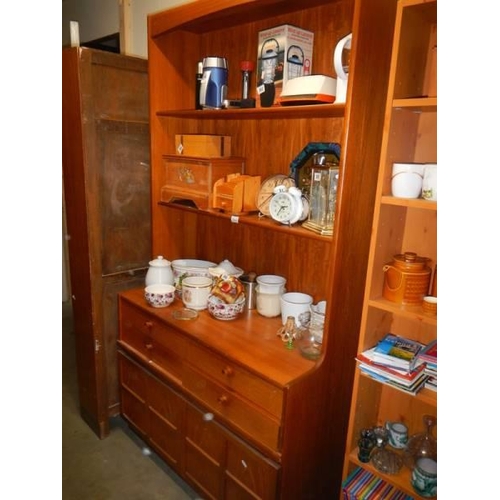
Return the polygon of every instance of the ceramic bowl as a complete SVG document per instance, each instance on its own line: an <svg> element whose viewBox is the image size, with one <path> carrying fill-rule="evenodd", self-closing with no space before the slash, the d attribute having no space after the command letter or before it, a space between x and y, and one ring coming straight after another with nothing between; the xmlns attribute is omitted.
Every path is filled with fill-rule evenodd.
<svg viewBox="0 0 500 500"><path fill-rule="evenodd" d="M175 288L173 285L165 284L156 284L154 285L150 285L145 288L145 298L149 305L156 308L161 308L169 306L174 300L175 294Z"/></svg>
<svg viewBox="0 0 500 500"><path fill-rule="evenodd" d="M217 296L209 295L207 303L207 307L210 314L215 318L221 320L234 320L243 311L245 303L245 298L243 297L239 299L234 303L230 304L223 303Z"/></svg>
<svg viewBox="0 0 500 500"><path fill-rule="evenodd" d="M180 295L182 287L182 280L186 277L211 277L208 269L217 265L214 262L195 259L178 259L171 262L174 278L174 285L177 289L177 293Z"/></svg>

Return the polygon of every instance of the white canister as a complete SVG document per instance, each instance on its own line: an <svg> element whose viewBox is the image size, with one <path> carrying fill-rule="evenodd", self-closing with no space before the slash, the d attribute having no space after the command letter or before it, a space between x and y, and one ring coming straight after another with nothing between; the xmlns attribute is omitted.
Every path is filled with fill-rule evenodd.
<svg viewBox="0 0 500 500"><path fill-rule="evenodd" d="M197 310L202 310L207 308L207 302L213 283L212 279L207 277L200 277L190 276L192 277L187 277L182 280L182 301L187 308Z"/></svg>
<svg viewBox="0 0 500 500"><path fill-rule="evenodd" d="M310 307L313 301L312 296L299 292L287 292L282 295L280 299L281 308L282 324L285 325L287 318L291 316L295 317L295 323L298 328L305 328L309 326L310 318L311 314Z"/></svg>
<svg viewBox="0 0 500 500"><path fill-rule="evenodd" d="M281 311L281 305L280 300L283 292L281 290L268 292L269 291L262 291L260 285L257 285L255 289L256 297L256 306L257 312L261 315L265 317L276 317L280 315Z"/></svg>
<svg viewBox="0 0 500 500"><path fill-rule="evenodd" d="M424 172L424 164L416 163L394 163L392 169L391 188L392 196L399 198L408 198L415 199L421 197Z"/></svg>
<svg viewBox="0 0 500 500"><path fill-rule="evenodd" d="M149 262L149 268L146 274L145 281L146 286L159 284L174 285L174 278L173 271L171 266L171 262L164 258L160 255L155 259Z"/></svg>
<svg viewBox="0 0 500 500"><path fill-rule="evenodd" d="M260 290L263 293L270 293L275 294L284 292L286 282L286 278L276 275L261 275L257 276L256 280Z"/></svg>
<svg viewBox="0 0 500 500"><path fill-rule="evenodd" d="M424 172L422 184L422 197L427 200L437 201L437 164L427 163L424 167Z"/></svg>

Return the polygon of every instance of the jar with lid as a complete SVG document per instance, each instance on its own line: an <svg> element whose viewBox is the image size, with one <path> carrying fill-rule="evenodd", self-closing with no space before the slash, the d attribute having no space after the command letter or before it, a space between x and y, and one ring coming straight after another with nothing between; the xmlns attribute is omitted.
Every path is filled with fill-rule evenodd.
<svg viewBox="0 0 500 500"><path fill-rule="evenodd" d="M401 254L394 255L392 263L384 265L383 270L385 274L384 279L383 297L390 301L405 305L416 305L421 304L425 295L427 295L430 282L431 270L428 264L431 260L426 257L421 257L413 252L405 252Z"/></svg>
<svg viewBox="0 0 500 500"><path fill-rule="evenodd" d="M146 287L154 284L165 284L174 285L174 278L173 271L171 266L171 262L166 259L160 255L155 259L149 262L149 268L146 274L145 281Z"/></svg>

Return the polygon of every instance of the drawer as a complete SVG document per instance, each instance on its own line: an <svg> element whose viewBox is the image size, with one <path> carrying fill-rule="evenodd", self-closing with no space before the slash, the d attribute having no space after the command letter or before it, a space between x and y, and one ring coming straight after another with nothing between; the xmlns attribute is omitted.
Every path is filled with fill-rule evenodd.
<svg viewBox="0 0 500 500"><path fill-rule="evenodd" d="M237 428L245 432L264 445L274 450L279 450L278 445L280 426L280 422L254 405L245 400L226 386L220 385L187 364L184 368L184 387L215 413L223 417Z"/></svg>
<svg viewBox="0 0 500 500"><path fill-rule="evenodd" d="M140 354L148 361L156 364L177 379L181 380L182 370L182 358L185 351L186 341L179 333L163 324L155 318L135 307L122 303L122 308L120 320L120 339Z"/></svg>
<svg viewBox="0 0 500 500"><path fill-rule="evenodd" d="M149 435L151 443L167 461L172 466L179 472L180 465L183 453L183 425L185 405L185 401L175 392L167 386L155 378L151 376L148 379L148 396L149 420L150 426Z"/></svg>
<svg viewBox="0 0 500 500"><path fill-rule="evenodd" d="M187 404L186 423L185 472L186 476L203 494L204 498L216 500L222 498L223 484L223 468L225 460L226 442L226 437L221 428L212 421L204 419L203 413Z"/></svg>
<svg viewBox="0 0 500 500"><path fill-rule="evenodd" d="M276 490L280 466L244 444L235 440L229 440L228 443L226 465L226 492L225 497L229 500L241 500L244 498L258 498L272 500L276 499ZM253 495L247 493L247 489L251 491Z"/></svg>
<svg viewBox="0 0 500 500"><path fill-rule="evenodd" d="M120 380L121 382L121 412L125 419L131 423L144 438L147 435L149 426L148 414L146 400L146 387L148 375L138 366L120 353L119 354Z"/></svg>
<svg viewBox="0 0 500 500"><path fill-rule="evenodd" d="M271 384L223 357L215 354L197 345L193 344L186 353L186 359L197 369L203 372L211 377L231 391L236 392L241 396L245 398L280 420L282 416L283 397L283 393L282 389Z"/></svg>

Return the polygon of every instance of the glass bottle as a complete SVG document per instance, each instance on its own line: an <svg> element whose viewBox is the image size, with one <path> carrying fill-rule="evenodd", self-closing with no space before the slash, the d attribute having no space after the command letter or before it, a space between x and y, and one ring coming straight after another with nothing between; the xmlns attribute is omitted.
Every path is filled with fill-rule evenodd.
<svg viewBox="0 0 500 500"><path fill-rule="evenodd" d="M416 461L420 458L428 458L437 461L437 441L433 434L433 430L437 422L435 417L430 415L423 415L423 423L426 431L412 435L408 441L405 453L405 463L410 469L414 468Z"/></svg>
<svg viewBox="0 0 500 500"><path fill-rule="evenodd" d="M393 451L385 448L388 442L388 430L384 427L375 427L374 431L376 447L375 448L371 455L371 461L376 469L385 474L397 474L403 465L403 461L399 455Z"/></svg>

